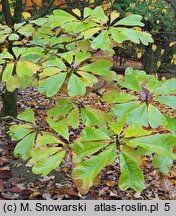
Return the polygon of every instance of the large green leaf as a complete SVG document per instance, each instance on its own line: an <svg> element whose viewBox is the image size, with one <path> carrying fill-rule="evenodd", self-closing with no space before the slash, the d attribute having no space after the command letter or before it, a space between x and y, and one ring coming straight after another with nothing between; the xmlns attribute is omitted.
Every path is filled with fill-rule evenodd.
<svg viewBox="0 0 176 216"><path fill-rule="evenodd" d="M65 52L61 54L62 59L63 58L71 65L73 61L73 52L69 51L67 52Z"/></svg>
<svg viewBox="0 0 176 216"><path fill-rule="evenodd" d="M119 93L119 90L118 89L114 89L114 90L107 92L104 93L101 99L101 100L106 102L108 104L113 103L115 97L116 99L116 95L120 94Z"/></svg>
<svg viewBox="0 0 176 216"><path fill-rule="evenodd" d="M167 94L169 94L176 93L176 79L168 79L170 80L166 80L161 86L161 87L158 88L154 93L154 95Z"/></svg>
<svg viewBox="0 0 176 216"><path fill-rule="evenodd" d="M16 89L20 88L21 86L19 81L17 77L15 76L10 76L10 77L6 82L6 87L9 92L12 92Z"/></svg>
<svg viewBox="0 0 176 216"><path fill-rule="evenodd" d="M130 40L130 39L127 35L123 34L124 33L115 28L111 28L110 31L112 35L113 40L118 43L121 43L125 41Z"/></svg>
<svg viewBox="0 0 176 216"><path fill-rule="evenodd" d="M114 145L110 146L104 151L96 156L93 157L81 163L73 169L72 176L79 190L84 194L86 194L91 186L92 186L95 179L95 178L98 174L108 162L109 158L111 158L111 160L115 160L115 156L114 152L116 152L116 147L117 146Z"/></svg>
<svg viewBox="0 0 176 216"><path fill-rule="evenodd" d="M18 33L19 33L27 37L31 36L35 30L35 28L31 25L33 24L28 24L26 25L25 25L18 29Z"/></svg>
<svg viewBox="0 0 176 216"><path fill-rule="evenodd" d="M17 58L21 57L22 53L27 49L24 47L13 47L12 49L16 57Z"/></svg>
<svg viewBox="0 0 176 216"><path fill-rule="evenodd" d="M124 28L116 28L120 31L125 35L129 37L129 40L135 43L139 44L140 42L145 45L148 45L149 43L153 43L153 40L150 34L146 32L138 31L132 29Z"/></svg>
<svg viewBox="0 0 176 216"><path fill-rule="evenodd" d="M168 173L172 166L173 160L167 157L165 157L155 154L155 155L152 161L153 165L155 168L159 168L160 172L164 173L164 174Z"/></svg>
<svg viewBox="0 0 176 216"><path fill-rule="evenodd" d="M57 56L51 56L45 63L44 65L47 67L56 67L60 69L66 69L66 67L63 61Z"/></svg>
<svg viewBox="0 0 176 216"><path fill-rule="evenodd" d="M7 38L11 41L19 40L19 38L20 38L18 34L13 33Z"/></svg>
<svg viewBox="0 0 176 216"><path fill-rule="evenodd" d="M24 160L28 159L30 157L30 153L32 149L35 139L36 133L32 133L26 136L19 142L17 144L14 150L14 156L17 157L21 156Z"/></svg>
<svg viewBox="0 0 176 216"><path fill-rule="evenodd" d="M108 126L117 134L119 135L121 132L125 123L126 118L125 117L124 115L123 118L122 117L119 121L110 123Z"/></svg>
<svg viewBox="0 0 176 216"><path fill-rule="evenodd" d="M53 119L48 119L47 122L51 128L61 135L66 139L68 140L69 138L68 127L65 121L65 119L63 119L59 121L56 121L58 122L51 120Z"/></svg>
<svg viewBox="0 0 176 216"><path fill-rule="evenodd" d="M93 75L87 72L79 71L77 72L82 76L81 80L84 85L86 86L93 87L93 85L97 83L98 81L98 79Z"/></svg>
<svg viewBox="0 0 176 216"><path fill-rule="evenodd" d="M127 129L126 128L124 135L125 133L125 137L138 137L147 135L151 134L151 131L150 130L142 129L144 128L140 125L136 123L132 123L134 124L129 125Z"/></svg>
<svg viewBox="0 0 176 216"><path fill-rule="evenodd" d="M99 129L92 128L90 127L86 127L81 133L81 139L80 137L79 141L84 141L88 142L95 141L107 141L111 139L108 135Z"/></svg>
<svg viewBox="0 0 176 216"><path fill-rule="evenodd" d="M139 81L136 77L135 78L133 74L131 75L126 76L124 80L118 82L118 84L122 86L123 87L133 90L137 92L140 92L141 88Z"/></svg>
<svg viewBox="0 0 176 216"><path fill-rule="evenodd" d="M113 115L118 117L118 120L122 119L124 115L126 115L133 110L139 105L139 102L137 101L131 101L133 102L129 102L115 105L112 110L111 112L112 114Z"/></svg>
<svg viewBox="0 0 176 216"><path fill-rule="evenodd" d="M36 125L34 113L32 109L26 109L26 110L19 114L18 114L17 118L21 120L23 120L31 123L35 125Z"/></svg>
<svg viewBox="0 0 176 216"><path fill-rule="evenodd" d="M97 6L93 11L91 8L86 7L84 10L84 18L88 18L87 19L88 22L90 18L91 21L92 19L99 23L103 24L102 25L106 23L108 20L108 19L103 10L101 6Z"/></svg>
<svg viewBox="0 0 176 216"><path fill-rule="evenodd" d="M0 54L0 60L6 60L9 59L7 60L13 59L13 57L10 53L5 50L1 53Z"/></svg>
<svg viewBox="0 0 176 216"><path fill-rule="evenodd" d="M16 74L16 76L20 84L20 89L26 89L26 88L31 86L35 87L33 86L37 87L38 85L38 79L33 76L28 77L30 76L24 76L19 78Z"/></svg>
<svg viewBox="0 0 176 216"><path fill-rule="evenodd" d="M99 120L96 124L100 127L107 127L107 122L110 122L112 119L111 115L109 113L102 111L101 110L86 106L86 109L90 110L90 111L96 115Z"/></svg>
<svg viewBox="0 0 176 216"><path fill-rule="evenodd" d="M48 111L48 116L53 118L53 120L57 120L57 119L61 117L59 116L64 116L68 114L72 108L73 106L71 103L70 105L68 101L68 104L63 104L63 105L59 103L59 104L58 106L53 108Z"/></svg>
<svg viewBox="0 0 176 216"><path fill-rule="evenodd" d="M12 74L13 73L14 63L11 63L7 64L3 72L2 79L3 83L4 82L8 81Z"/></svg>
<svg viewBox="0 0 176 216"><path fill-rule="evenodd" d="M29 67L23 62L22 61L18 61L17 64L16 68L16 72L19 77L28 76L32 76L33 74L33 70Z"/></svg>
<svg viewBox="0 0 176 216"><path fill-rule="evenodd" d="M123 25L128 26L139 26L143 27L145 25L140 21L142 20L142 16L138 15L136 15L132 14L118 21L113 25L116 26L121 25L125 26Z"/></svg>
<svg viewBox="0 0 176 216"><path fill-rule="evenodd" d="M73 150L75 154L74 159L73 157L74 162L79 163L87 156L91 156L89 155L93 154L98 151L102 148L108 145L106 143L96 142L81 142L77 141L73 146Z"/></svg>
<svg viewBox="0 0 176 216"><path fill-rule="evenodd" d="M86 65L80 68L80 70L87 71L87 72L91 72L98 75L110 75L110 68L112 67L112 63L110 61L103 59L98 61L97 61Z"/></svg>
<svg viewBox="0 0 176 216"><path fill-rule="evenodd" d="M76 108L72 110L68 115L66 119L66 124L70 126L75 129L78 128L79 124L79 110L80 109Z"/></svg>
<svg viewBox="0 0 176 216"><path fill-rule="evenodd" d="M54 13L54 15L51 15L49 18L49 23L50 23L52 28L59 27L64 25L64 23L68 22L72 22L76 20L76 18L70 14L63 10L56 10L52 13Z"/></svg>
<svg viewBox="0 0 176 216"><path fill-rule="evenodd" d="M66 77L66 73L61 73L56 75L55 75L48 78L40 81L40 86L39 84L38 91L41 93L45 93L47 97L51 97L55 95L59 90L64 82L64 81Z"/></svg>
<svg viewBox="0 0 176 216"><path fill-rule="evenodd" d="M25 124L27 125L23 124L25 125L14 125L10 126L9 134L11 137L12 141L16 141L20 140L25 137L25 136L33 131L33 130L32 126Z"/></svg>
<svg viewBox="0 0 176 216"><path fill-rule="evenodd" d="M32 166L36 164L39 161L46 159L50 156L56 154L54 153L58 153L61 149L60 147L50 147L43 145L45 146L38 146L32 149L31 154L31 158L28 163L28 165Z"/></svg>
<svg viewBox="0 0 176 216"><path fill-rule="evenodd" d="M165 157L169 157L171 159L176 159L176 154L174 154L172 150L175 145L176 147L176 137L173 136L168 134L155 134L157 135L152 135L138 138L134 139L131 140L127 142L128 145L134 147L140 146L144 148L150 150L148 151L154 152L161 156Z"/></svg>
<svg viewBox="0 0 176 216"><path fill-rule="evenodd" d="M101 23L106 23L108 20L107 16L105 15L104 11L101 6L97 6L93 11L92 15L95 17L96 21L100 20Z"/></svg>
<svg viewBox="0 0 176 216"><path fill-rule="evenodd" d="M163 114L154 106L150 104L149 103L148 109L149 123L152 128L158 128L156 127L164 125L166 124L166 120Z"/></svg>
<svg viewBox="0 0 176 216"><path fill-rule="evenodd" d="M69 80L67 88L68 88L68 92L69 96L81 96L85 95L86 91L86 86L85 88L84 84L79 77L74 74L73 74Z"/></svg>
<svg viewBox="0 0 176 216"><path fill-rule="evenodd" d="M59 74L61 71L61 69L54 67L48 67L50 68L45 68L41 74L40 72L40 77L41 79L52 76L56 74Z"/></svg>
<svg viewBox="0 0 176 216"><path fill-rule="evenodd" d="M162 84L162 82L157 79L158 78L153 77L147 80L149 81L146 83L146 88L151 92L155 92L157 88L159 88Z"/></svg>
<svg viewBox="0 0 176 216"><path fill-rule="evenodd" d="M168 96L159 96L154 99L154 100L162 103L165 104L173 109L175 109L176 111L176 96L166 95Z"/></svg>
<svg viewBox="0 0 176 216"><path fill-rule="evenodd" d="M166 117L167 127L172 133L176 138L176 117L172 118Z"/></svg>
<svg viewBox="0 0 176 216"><path fill-rule="evenodd" d="M0 35L0 43L3 43L6 39L8 36L9 35Z"/></svg>
<svg viewBox="0 0 176 216"><path fill-rule="evenodd" d="M62 142L53 134L49 132L47 132L41 131L43 132L37 135L36 144L38 146L46 145L51 144L55 144L57 143L60 144L64 143Z"/></svg>
<svg viewBox="0 0 176 216"><path fill-rule="evenodd" d="M136 99L136 97L130 94L126 93L117 93L116 96L115 94L112 102L115 103L122 103L130 101Z"/></svg>
<svg viewBox="0 0 176 216"><path fill-rule="evenodd" d="M128 114L127 119L127 123L131 124L134 123L134 122L139 124L143 126L148 126L149 119L148 116L147 109L147 105L145 104L140 105L138 108L137 108L133 110Z"/></svg>
<svg viewBox="0 0 176 216"><path fill-rule="evenodd" d="M91 38L101 30L101 27L93 27L95 28L91 28L82 32L81 31L81 35L84 37L85 41L86 39L90 39Z"/></svg>
<svg viewBox="0 0 176 216"><path fill-rule="evenodd" d="M103 31L94 39L93 40L91 43L91 47L94 49L109 50L110 48L110 43L111 45L109 37L108 32L109 31L105 30Z"/></svg>
<svg viewBox="0 0 176 216"><path fill-rule="evenodd" d="M123 153L122 152L120 156L120 160L121 174L118 183L119 186L121 190L126 190L129 188L131 188L138 192L142 191L144 187L144 177L142 172L139 166L129 157L125 154Z"/></svg>
<svg viewBox="0 0 176 216"><path fill-rule="evenodd" d="M75 54L75 62L78 63L82 62L90 58L91 57L91 53L87 52L88 53L78 52L76 53Z"/></svg>
<svg viewBox="0 0 176 216"><path fill-rule="evenodd" d="M92 126L90 125L97 124L99 120L99 119L97 115L87 108L81 108L81 112L82 118L83 123L87 126Z"/></svg>
<svg viewBox="0 0 176 216"><path fill-rule="evenodd" d="M48 158L42 159L44 160L37 161L37 163L33 166L32 171L36 174L42 174L42 176L44 176L51 172L51 171L59 166L65 155L65 151L62 151L58 153L51 156L48 155Z"/></svg>
<svg viewBox="0 0 176 216"><path fill-rule="evenodd" d="M65 25L62 25L65 31L69 32L68 33L70 32L76 34L77 34L84 31L88 29L90 29L95 26L97 25L93 22L80 21L76 21L74 22L68 22L63 24Z"/></svg>
<svg viewBox="0 0 176 216"><path fill-rule="evenodd" d="M126 145L122 145L124 146L120 146L122 147L120 148L122 153L123 153L127 156L132 160L138 164L139 165L141 165L142 161L141 154L136 150L135 150L132 148Z"/></svg>
<svg viewBox="0 0 176 216"><path fill-rule="evenodd" d="M43 48L35 46L36 47L31 47L24 50L21 54L21 59L27 61L35 63L38 63L39 60L44 57L44 54L45 50Z"/></svg>

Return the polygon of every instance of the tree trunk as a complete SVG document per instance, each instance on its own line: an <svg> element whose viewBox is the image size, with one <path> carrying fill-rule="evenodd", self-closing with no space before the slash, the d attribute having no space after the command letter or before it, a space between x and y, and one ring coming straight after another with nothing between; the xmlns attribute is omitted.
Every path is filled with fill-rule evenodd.
<svg viewBox="0 0 176 216"><path fill-rule="evenodd" d="M17 90L13 92L8 92L6 88L3 93L2 91L2 100L3 104L2 113L3 116L11 116L16 117L17 115ZM2 0L2 11L4 15L6 23L8 26L13 27L15 21L16 23L21 22L22 6L22 0L16 0L15 10L15 14L13 18L10 11L10 7L9 2L8 0ZM14 56L14 60L16 58L14 54L12 49L13 47L13 42L11 41L7 41L8 43L8 52L10 53Z"/></svg>
<svg viewBox="0 0 176 216"><path fill-rule="evenodd" d="M11 116L16 117L17 115L17 91L12 92L8 92L7 90L3 93L2 94L2 101L3 103L2 116Z"/></svg>
<svg viewBox="0 0 176 216"><path fill-rule="evenodd" d="M2 11L4 15L5 19L7 25L11 27L12 25L13 27L13 18L11 14L10 9L9 1L7 0L1 0L2 4Z"/></svg>
<svg viewBox="0 0 176 216"><path fill-rule="evenodd" d="M16 0L15 8L14 13L14 22L16 23L20 23L22 19L22 15L23 7L22 0Z"/></svg>

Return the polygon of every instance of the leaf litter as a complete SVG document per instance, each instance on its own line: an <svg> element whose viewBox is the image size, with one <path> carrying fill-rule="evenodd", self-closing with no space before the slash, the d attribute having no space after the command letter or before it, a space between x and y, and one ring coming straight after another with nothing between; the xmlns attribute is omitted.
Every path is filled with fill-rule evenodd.
<svg viewBox="0 0 176 216"><path fill-rule="evenodd" d="M149 200L158 199L165 200L176 199L176 165L175 161L169 174L163 175L157 170L152 167L151 162L151 158L147 156L143 159L142 165L143 172L145 176L145 188L140 194L131 189L124 191L120 190L117 184L120 174L120 170L118 158L115 163L106 167L101 171L99 176L96 181L96 184L90 188L90 191L87 195L83 196L78 192L71 178L71 165L69 161L69 154L59 167L48 175L44 177L32 173L31 168L26 166L26 161L14 158L13 153L15 142L11 141L7 133L10 122L2 122L0 126L0 199L12 200L19 199L23 200L28 199L34 200L37 199L45 200L70 199L81 199L104 200ZM22 112L25 108L32 108L35 113L37 121L45 130L49 130L46 120L46 114L48 109L57 104L59 98L67 97L67 94L58 94L51 99L46 97L42 94L38 93L37 89L33 88L28 88L18 93L18 113ZM80 100L84 100L85 104L106 112L110 110L111 104L106 105L106 104L100 101L100 96L94 93L90 93ZM167 105L157 104L160 111L164 114L166 114L172 117L176 116L176 112L166 106ZM71 138L75 140L84 126L82 125L78 129L70 131ZM161 133L165 132L165 128L156 128L157 132Z"/></svg>

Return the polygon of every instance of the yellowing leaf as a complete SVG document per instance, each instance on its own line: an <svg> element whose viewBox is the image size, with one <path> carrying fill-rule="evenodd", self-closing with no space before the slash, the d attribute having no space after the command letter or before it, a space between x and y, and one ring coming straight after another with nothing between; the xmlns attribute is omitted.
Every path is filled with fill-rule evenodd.
<svg viewBox="0 0 176 216"><path fill-rule="evenodd" d="M32 73L36 73L40 68L39 66L31 62L27 61L23 61L24 64L34 72Z"/></svg>
<svg viewBox="0 0 176 216"><path fill-rule="evenodd" d="M149 10L152 10L153 8L154 7L150 5L148 6Z"/></svg>
<svg viewBox="0 0 176 216"><path fill-rule="evenodd" d="M137 58L140 59L142 57L142 53L140 52L138 53L137 54Z"/></svg>
<svg viewBox="0 0 176 216"><path fill-rule="evenodd" d="M77 9L74 9L71 11L79 17L81 17L81 11L80 10L76 8Z"/></svg>
<svg viewBox="0 0 176 216"><path fill-rule="evenodd" d="M116 12L118 11L113 11L110 15L111 19L111 23L116 19L119 17L120 17L120 13Z"/></svg>
<svg viewBox="0 0 176 216"><path fill-rule="evenodd" d="M165 9L166 8L162 9L162 13L166 13L168 11Z"/></svg>
<svg viewBox="0 0 176 216"><path fill-rule="evenodd" d="M129 7L133 9L135 8L136 4L134 3L130 3Z"/></svg>
<svg viewBox="0 0 176 216"><path fill-rule="evenodd" d="M152 46L152 50L155 51L157 48L156 44L153 44Z"/></svg>
<svg viewBox="0 0 176 216"><path fill-rule="evenodd" d="M157 67L159 68L161 65L161 61L157 61Z"/></svg>
<svg viewBox="0 0 176 216"><path fill-rule="evenodd" d="M170 42L169 46L171 47L176 44L174 43L176 42Z"/></svg>
<svg viewBox="0 0 176 216"><path fill-rule="evenodd" d="M171 62L172 64L176 65L176 59L172 59Z"/></svg>
<svg viewBox="0 0 176 216"><path fill-rule="evenodd" d="M26 19L27 19L31 17L31 14L27 12L23 12L22 14L25 20Z"/></svg>
<svg viewBox="0 0 176 216"><path fill-rule="evenodd" d="M138 27L134 27L134 30L138 31L142 31L142 28Z"/></svg>
<svg viewBox="0 0 176 216"><path fill-rule="evenodd" d="M165 51L164 49L161 49L161 53L160 51L161 55L163 55Z"/></svg>
<svg viewBox="0 0 176 216"><path fill-rule="evenodd" d="M112 7L112 3L107 1L103 1L102 5L101 5L104 11L108 10Z"/></svg>
<svg viewBox="0 0 176 216"><path fill-rule="evenodd" d="M10 8L11 15L14 16L14 9L12 8Z"/></svg>

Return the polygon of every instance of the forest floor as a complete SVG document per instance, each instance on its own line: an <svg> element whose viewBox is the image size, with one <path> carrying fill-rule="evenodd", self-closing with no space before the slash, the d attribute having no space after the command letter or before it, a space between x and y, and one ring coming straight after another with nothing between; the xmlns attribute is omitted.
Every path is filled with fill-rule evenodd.
<svg viewBox="0 0 176 216"><path fill-rule="evenodd" d="M13 151L16 143L11 141L8 135L8 128L13 122L2 121L0 127L0 199L10 200L19 199L17 200L50 199L80 199L95 200L99 199L106 200L136 200L160 199L167 200L176 199L176 163L174 163L170 172L166 175L162 175L158 170L153 168L149 157L145 157L143 160L142 169L145 176L145 188L140 194L131 189L124 191L122 191L118 188L117 183L120 173L120 168L118 158L115 163L104 168L97 179L95 186L91 187L90 191L87 195L83 196L78 192L71 178L71 165L66 160L62 162L61 166L47 176L43 177L36 175L31 172L31 168L26 166L26 162L21 159L18 159L13 156ZM44 95L39 94L35 88L29 88L18 93L18 113L22 111L26 108L31 108L34 110L36 117L39 122L45 117L47 111L52 105L56 103L59 98L65 95L57 95L51 99L46 98ZM94 107L105 110L110 109L106 105L102 105L97 95L91 93L84 98L87 103ZM159 110L172 116L176 116L176 112L171 110L165 106L161 107Z"/></svg>

